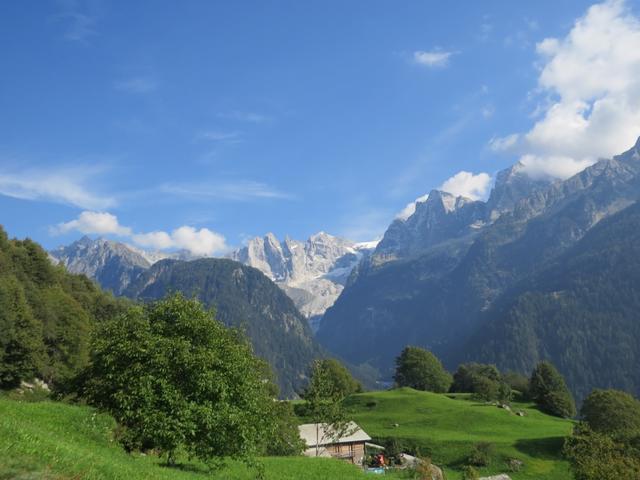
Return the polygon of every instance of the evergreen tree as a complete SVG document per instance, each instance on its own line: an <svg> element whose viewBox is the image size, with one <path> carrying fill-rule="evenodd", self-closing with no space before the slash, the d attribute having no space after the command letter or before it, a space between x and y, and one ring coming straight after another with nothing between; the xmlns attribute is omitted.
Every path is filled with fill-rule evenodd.
<svg viewBox="0 0 640 480"><path fill-rule="evenodd" d="M530 379L529 388L530 394L532 398L541 409L547 413L561 417L568 418L575 416L576 412L575 402L562 376L550 362L544 361L538 364L533 371Z"/></svg>
<svg viewBox="0 0 640 480"><path fill-rule="evenodd" d="M452 381L451 375L446 371L439 360L430 352L421 348L412 346L407 346L396 359L396 372L394 378L397 385L401 387L410 387L419 390L430 391L438 393L443 393L448 391Z"/></svg>

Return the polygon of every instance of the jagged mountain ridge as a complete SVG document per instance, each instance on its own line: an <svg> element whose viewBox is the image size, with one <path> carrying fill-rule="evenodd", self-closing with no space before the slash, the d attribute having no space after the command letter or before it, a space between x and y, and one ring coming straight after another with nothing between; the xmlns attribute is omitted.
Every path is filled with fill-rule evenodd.
<svg viewBox="0 0 640 480"><path fill-rule="evenodd" d="M320 319L328 307L332 305L341 293L351 272L370 252L376 242L358 243L330 235L324 232L319 232L304 242L287 238L281 243L272 233L249 240L246 246L230 254L230 258L260 270L278 285L291 297L298 308L309 320L315 331Z"/></svg>
<svg viewBox="0 0 640 480"><path fill-rule="evenodd" d="M228 254L229 258L260 270L286 292L316 330L320 319L328 307L332 305L340 294L353 268L374 249L375 242L359 243L320 232L305 241L293 240L287 237L282 243L272 234L250 240L247 245ZM55 262L60 262L72 273L84 274L98 282L101 286L120 296L138 276L158 261L166 259L192 260L196 258L187 252L149 252L127 244L101 238L93 240L86 236L68 245L49 252Z"/></svg>
<svg viewBox="0 0 640 480"><path fill-rule="evenodd" d="M325 315L318 337L326 346L356 364L367 362L385 370L391 367L395 355L406 344L418 344L434 350L454 367L467 339L483 328L483 314L505 295L513 285L533 275L551 261L566 252L600 221L633 204L640 196L640 143L621 156L599 162L567 180L554 182L527 181L505 191L499 179L485 208L484 226L471 233L462 229L462 234L428 244L424 248L384 263L361 266L337 302ZM580 384L584 379L572 384L575 392L595 385ZM582 368L594 372L598 365L572 365L568 368ZM414 236L429 239L430 233L414 229ZM414 215L427 211L418 205ZM453 208L441 216L451 215Z"/></svg>

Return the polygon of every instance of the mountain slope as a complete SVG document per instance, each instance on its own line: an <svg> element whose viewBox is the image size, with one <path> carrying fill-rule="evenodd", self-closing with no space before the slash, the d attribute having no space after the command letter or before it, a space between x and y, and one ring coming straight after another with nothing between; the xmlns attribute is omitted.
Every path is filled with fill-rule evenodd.
<svg viewBox="0 0 640 480"><path fill-rule="evenodd" d="M333 307L327 311L317 337L326 346L356 364L368 362L388 373L399 350L406 344L416 344L432 349L453 367L470 336L483 328L486 321L485 312L511 288L535 274L578 242L598 222L635 202L640 196L640 149L638 145L620 157L601 161L568 180L547 185L530 185L526 195L500 214L495 221L485 216L486 224L474 234L454 235L428 248L418 256L397 259L383 264L372 264L360 269ZM573 384L576 391L594 386L589 378ZM428 239L430 232L418 231L424 237Z"/></svg>
<svg viewBox="0 0 640 480"><path fill-rule="evenodd" d="M563 371L568 383L581 399L589 393L589 386L623 389L638 394L640 390L640 326L637 313L640 309L640 225L640 204L636 203L599 223L565 254L551 262L541 271L504 294L486 314L487 324L471 338L464 350L466 357L497 363L501 368L528 371L541 359L551 359Z"/></svg>
<svg viewBox="0 0 640 480"><path fill-rule="evenodd" d="M124 244L104 239L93 240L86 236L68 246L60 247L50 252L53 257L60 262L72 273L83 274L97 281L103 288L111 291L117 295L121 295L131 281L153 264L142 253Z"/></svg>
<svg viewBox="0 0 640 480"><path fill-rule="evenodd" d="M292 397L303 386L309 364L322 353L315 341L306 320L298 311L290 298L260 271L228 259L200 259L192 261L162 260L141 274L124 292L128 297L146 301L158 299L172 291L179 291L188 296L194 296L208 306L217 308L217 317L227 325L245 330L257 354L268 362L274 370L283 396Z"/></svg>

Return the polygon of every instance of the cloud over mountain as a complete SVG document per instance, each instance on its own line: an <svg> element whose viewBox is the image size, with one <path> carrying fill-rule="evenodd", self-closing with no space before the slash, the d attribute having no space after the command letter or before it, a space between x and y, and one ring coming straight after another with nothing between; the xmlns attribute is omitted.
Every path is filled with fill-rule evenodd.
<svg viewBox="0 0 640 480"><path fill-rule="evenodd" d="M541 61L538 81L542 115L529 132L492 140L491 145L495 150L515 149L522 155L520 160L531 176L539 177L567 178L602 158L609 158L621 149L633 145L640 131L640 20L629 11L624 0L609 0L589 8L585 15L576 20L570 32L563 38L547 38L537 44L536 49Z"/></svg>

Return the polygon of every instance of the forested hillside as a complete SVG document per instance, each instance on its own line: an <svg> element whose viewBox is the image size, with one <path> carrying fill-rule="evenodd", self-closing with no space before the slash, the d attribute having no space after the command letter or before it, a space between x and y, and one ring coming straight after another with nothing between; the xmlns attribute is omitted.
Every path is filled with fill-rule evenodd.
<svg viewBox="0 0 640 480"><path fill-rule="evenodd" d="M124 302L104 292L85 276L68 274L63 267L52 265L46 252L36 243L28 239L22 241L10 239L0 226L0 388L16 386L22 380L29 380L36 376L48 382L56 383L67 378L87 363L90 335L95 323L118 313Z"/></svg>
<svg viewBox="0 0 640 480"><path fill-rule="evenodd" d="M209 307L216 307L217 318L227 325L237 327L245 331L252 343L256 354L266 360L274 370L283 396L292 397L305 384L307 370L313 359L321 355L321 351L314 339L307 321L298 311L290 298L274 283L258 270L228 259L202 259L188 262L173 260L163 260L155 264L136 279L124 293L129 297L145 301L158 299L170 292L180 291L189 297L195 297Z"/></svg>
<svg viewBox="0 0 640 480"><path fill-rule="evenodd" d="M471 339L463 350L465 357L496 363L502 368L528 372L540 359L551 359L563 372L569 384L579 398L584 398L594 384L602 388L617 388L638 394L640 390L640 350L640 324L638 317L640 306L640 203L634 205L601 222L565 254L551 263L531 279L525 281L503 296L502 300L486 313L488 323Z"/></svg>

